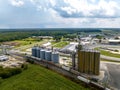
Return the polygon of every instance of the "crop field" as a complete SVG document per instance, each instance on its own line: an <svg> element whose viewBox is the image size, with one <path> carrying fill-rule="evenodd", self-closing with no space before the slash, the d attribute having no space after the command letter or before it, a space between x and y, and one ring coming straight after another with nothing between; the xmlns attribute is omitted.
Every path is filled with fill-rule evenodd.
<svg viewBox="0 0 120 90"><path fill-rule="evenodd" d="M88 89L83 87L71 81L56 73L42 67L37 65L29 64L28 67L28 69L19 74L9 78L2 80L2 82L0 84L0 90L90 90Z"/></svg>

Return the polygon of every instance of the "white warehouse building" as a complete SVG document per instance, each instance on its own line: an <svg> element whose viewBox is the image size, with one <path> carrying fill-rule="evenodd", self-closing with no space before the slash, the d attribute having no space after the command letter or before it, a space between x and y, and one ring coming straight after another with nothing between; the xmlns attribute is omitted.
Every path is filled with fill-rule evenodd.
<svg viewBox="0 0 120 90"><path fill-rule="evenodd" d="M0 61L4 61L9 60L9 57L4 55L3 55L1 56L0 57Z"/></svg>

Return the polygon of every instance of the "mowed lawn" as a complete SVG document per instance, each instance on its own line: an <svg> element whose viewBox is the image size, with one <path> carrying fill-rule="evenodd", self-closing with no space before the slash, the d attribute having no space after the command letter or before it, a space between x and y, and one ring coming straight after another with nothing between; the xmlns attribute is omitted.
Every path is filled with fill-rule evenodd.
<svg viewBox="0 0 120 90"><path fill-rule="evenodd" d="M42 67L38 65L29 64L28 69L24 71L20 74L16 75L4 80L3 81L0 85L0 90L89 90L71 81L56 73Z"/></svg>

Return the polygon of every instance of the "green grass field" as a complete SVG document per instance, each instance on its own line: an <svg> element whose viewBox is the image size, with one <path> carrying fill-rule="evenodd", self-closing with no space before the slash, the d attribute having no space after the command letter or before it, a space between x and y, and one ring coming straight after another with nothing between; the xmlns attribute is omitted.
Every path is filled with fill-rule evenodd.
<svg viewBox="0 0 120 90"><path fill-rule="evenodd" d="M102 50L99 48L95 48L95 50L99 50L102 55L113 57L120 58L120 54L115 54L108 51Z"/></svg>
<svg viewBox="0 0 120 90"><path fill-rule="evenodd" d="M119 58L120 58L120 54L115 54L108 51L100 50L101 54L108 56Z"/></svg>
<svg viewBox="0 0 120 90"><path fill-rule="evenodd" d="M67 41L62 41L55 43L56 42L52 42L53 47L62 48L70 43Z"/></svg>
<svg viewBox="0 0 120 90"><path fill-rule="evenodd" d="M9 78L2 81L2 83L0 83L0 90L89 90L71 81L56 73L42 67L37 65L33 65L29 64L28 67L28 69L19 74Z"/></svg>
<svg viewBox="0 0 120 90"><path fill-rule="evenodd" d="M27 49L31 48L35 45L38 45L39 46L43 44L48 42L47 38L46 40L44 40L37 42L27 45L20 46L15 48L16 49L20 49L18 50L25 51Z"/></svg>
<svg viewBox="0 0 120 90"><path fill-rule="evenodd" d="M34 44L34 43L42 41L43 40L32 38L28 37L30 38L27 38L19 40L11 41L14 42L21 44L19 46L15 46L18 47L26 45Z"/></svg>

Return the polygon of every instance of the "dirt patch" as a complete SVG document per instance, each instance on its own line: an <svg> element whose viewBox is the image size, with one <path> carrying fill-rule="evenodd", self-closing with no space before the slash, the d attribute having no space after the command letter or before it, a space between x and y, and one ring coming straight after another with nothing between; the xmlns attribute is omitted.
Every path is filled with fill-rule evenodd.
<svg viewBox="0 0 120 90"><path fill-rule="evenodd" d="M20 43L19 42L15 42L11 41L13 42L3 42L3 44L13 46L20 46Z"/></svg>

